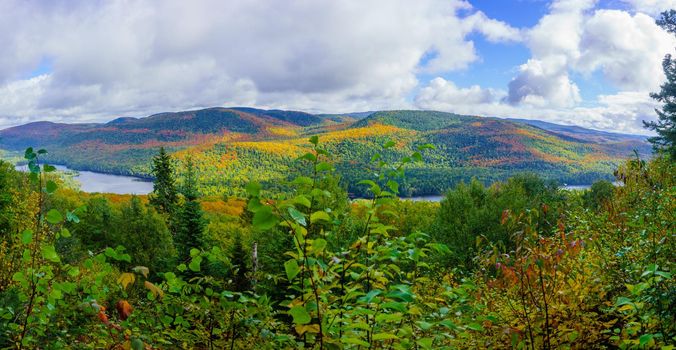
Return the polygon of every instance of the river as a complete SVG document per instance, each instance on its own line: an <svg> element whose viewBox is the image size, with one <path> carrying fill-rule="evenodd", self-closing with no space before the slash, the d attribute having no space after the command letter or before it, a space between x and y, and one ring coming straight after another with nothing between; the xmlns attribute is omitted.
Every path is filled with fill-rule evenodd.
<svg viewBox="0 0 676 350"><path fill-rule="evenodd" d="M60 165L56 165L57 171L70 172L74 173L73 179L78 182L82 191L92 193L98 192L101 193L127 194L135 194L142 195L150 193L153 189L153 183L144 179L131 176L116 175L87 171L75 171ZM17 166L17 170L26 171L28 166Z"/></svg>

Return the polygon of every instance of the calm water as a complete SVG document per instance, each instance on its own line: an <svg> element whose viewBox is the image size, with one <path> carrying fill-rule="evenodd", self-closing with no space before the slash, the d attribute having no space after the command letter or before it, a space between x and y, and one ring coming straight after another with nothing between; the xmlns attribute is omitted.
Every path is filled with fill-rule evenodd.
<svg viewBox="0 0 676 350"><path fill-rule="evenodd" d="M152 182L142 179L130 176L115 175L86 171L75 171L74 179L80 184L80 189L85 192L115 193L116 194L148 194L153 190L153 186ZM57 170L66 172L72 170L64 166L56 165ZM24 171L28 170L26 165L17 167L17 169Z"/></svg>

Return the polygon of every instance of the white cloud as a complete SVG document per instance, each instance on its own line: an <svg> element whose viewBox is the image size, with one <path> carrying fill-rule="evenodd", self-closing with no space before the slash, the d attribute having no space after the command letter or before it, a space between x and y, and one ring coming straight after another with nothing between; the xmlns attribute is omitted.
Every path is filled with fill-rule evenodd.
<svg viewBox="0 0 676 350"><path fill-rule="evenodd" d="M676 9L676 0L621 0L630 5L636 11L645 13L651 15L655 16L664 11L672 9Z"/></svg>
<svg viewBox="0 0 676 350"><path fill-rule="evenodd" d="M476 31L483 34L489 42L518 42L522 40L522 34L520 30L512 27L503 22L488 18L483 12L478 11L475 13L466 17L463 21L468 31Z"/></svg>
<svg viewBox="0 0 676 350"><path fill-rule="evenodd" d="M478 58L473 44L466 36L476 31L492 41L515 41L519 39L519 31L476 11L463 0L284 1L242 0L225 1L215 0L190 1L172 0L158 2L113 0L100 2L79 1L65 2L17 1L0 1L0 88L9 95L0 100L0 127L35 119L72 120L105 120L122 115L141 115L162 111L221 105L249 105L324 111L385 108L407 105L407 95L419 84L416 74L422 71L438 73L465 68ZM45 78L37 83L28 74L42 62L50 66ZM16 89L22 84L39 84L39 89Z"/></svg>
<svg viewBox="0 0 676 350"><path fill-rule="evenodd" d="M564 64L565 58L558 57L558 60L548 56L545 60L531 59L526 63L519 67L519 73L509 84L509 94L505 100L511 104L519 104L523 103L538 106L571 107L581 101L579 90L576 84L569 79L567 70Z"/></svg>
<svg viewBox="0 0 676 350"><path fill-rule="evenodd" d="M559 0L551 4L549 13L542 18L537 25L526 32L526 44L532 52L532 58L518 68L518 73L509 84L509 91L506 101L515 106L521 106L524 112L530 107L551 109L548 119L555 121L555 116L564 116L564 121L573 116L576 122L596 128L606 128L637 133L646 133L641 128L640 119L652 118L654 105L648 96L649 91L656 91L664 80L661 63L665 54L672 51L676 43L676 39L656 25L653 18L643 13L630 14L626 11L595 9L596 1L588 0ZM589 78L597 71L608 84L621 91L613 96L601 95L594 101L584 101L588 105L594 105L598 107L581 107L580 87L570 78L571 72ZM667 2L643 2L635 1L636 9L658 6L664 6ZM569 107L570 114L560 108Z"/></svg>
<svg viewBox="0 0 676 350"><path fill-rule="evenodd" d="M494 103L498 102L505 93L491 89L484 89L477 85L474 85L468 88L459 88L451 81L446 80L440 77L434 79L418 93L415 99L416 106L423 109L448 110L458 110L464 107L469 106Z"/></svg>
<svg viewBox="0 0 676 350"><path fill-rule="evenodd" d="M517 106L499 102L503 92L474 86L465 89L457 88L455 84L442 78L436 78L423 88L416 99L416 108L429 109L465 114L509 118L519 118L541 120L567 125L575 125L600 130L612 130L636 134L650 134L649 130L643 129L642 120L655 120L655 114L654 110L658 105L648 94L640 92L621 92L616 94L599 96L595 102L596 107L556 107L549 105L525 104Z"/></svg>
<svg viewBox="0 0 676 350"><path fill-rule="evenodd" d="M569 65L580 57L579 43L583 33L582 26L585 11L589 10L594 5L594 1L582 0L555 1L551 6L551 12L540 19L539 23L528 31L526 42L532 53L532 58L527 62L519 67L519 73L509 84L509 93L507 101L512 104L526 103L541 106L550 104L555 107L572 107L580 101L579 88L569 77Z"/></svg>

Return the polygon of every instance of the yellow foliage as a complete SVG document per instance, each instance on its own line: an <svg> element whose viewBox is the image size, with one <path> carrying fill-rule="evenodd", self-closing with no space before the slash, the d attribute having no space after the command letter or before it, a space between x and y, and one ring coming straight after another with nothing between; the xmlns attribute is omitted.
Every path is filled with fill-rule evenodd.
<svg viewBox="0 0 676 350"><path fill-rule="evenodd" d="M335 131L320 135L321 142L338 142L347 139L364 138L398 134L404 136L410 136L415 135L416 131L403 129L394 126L375 123L367 127L350 129Z"/></svg>
<svg viewBox="0 0 676 350"><path fill-rule="evenodd" d="M285 156L291 156L293 157L302 155L303 150L302 148L293 144L284 142L264 141L259 142L236 142L231 145L234 147L239 147L256 150L268 153Z"/></svg>
<svg viewBox="0 0 676 350"><path fill-rule="evenodd" d="M272 135L286 137L294 137L298 136L298 134L297 130L291 128L275 127L270 127L266 130Z"/></svg>

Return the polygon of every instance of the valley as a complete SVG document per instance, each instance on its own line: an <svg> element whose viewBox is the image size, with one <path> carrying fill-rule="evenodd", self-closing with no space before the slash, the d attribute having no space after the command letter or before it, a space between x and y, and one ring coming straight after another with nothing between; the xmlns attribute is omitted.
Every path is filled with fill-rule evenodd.
<svg viewBox="0 0 676 350"><path fill-rule="evenodd" d="M438 195L460 182L476 178L487 184L524 172L536 172L546 179L569 185L587 185L599 179L612 179L612 172L620 162L638 151L641 156L647 156L651 149L644 137L619 134L524 120L511 120L429 111L382 111L360 114L310 114L301 112L247 108L211 108L200 110L158 114L143 118L119 118L103 124L64 124L40 122L14 127L0 131L0 149L19 155L27 146L50 149L48 161L85 171L150 178L150 160L161 146L177 158L180 167L189 156L194 163L202 195L243 195L245 184L254 178L273 190L284 190L289 180L289 173L297 170L293 161L308 150L306 138L316 134L335 156L335 167L351 196L365 196L363 189L352 184L372 172L369 162L373 155L382 151L384 159L398 159L423 144L431 144L436 147L428 152L427 162L406 166L408 180L401 187L403 196ZM394 140L397 146L383 151L380 147L386 140Z"/></svg>

